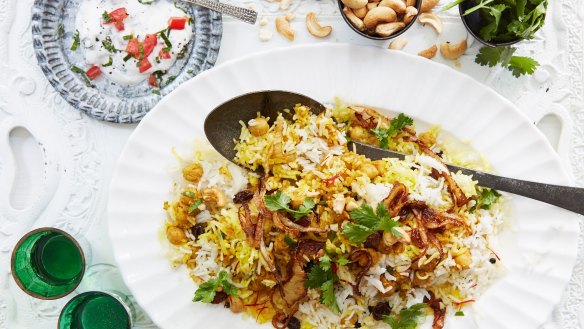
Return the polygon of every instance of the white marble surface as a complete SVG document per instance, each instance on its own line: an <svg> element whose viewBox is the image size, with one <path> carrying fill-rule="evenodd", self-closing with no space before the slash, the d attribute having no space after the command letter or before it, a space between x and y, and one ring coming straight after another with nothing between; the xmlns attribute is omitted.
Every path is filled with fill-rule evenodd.
<svg viewBox="0 0 584 329"><path fill-rule="evenodd" d="M36 328L54 328L60 310L68 298L56 301L40 301L30 298L19 290L9 273L9 258L11 249L20 236L37 226L57 226L89 241L92 246L91 266L81 289L97 288L124 290L123 284L116 271L107 234L105 213L108 184L118 155L135 126L121 126L96 121L73 109L53 90L38 67L33 52L30 25L30 10L34 0L0 0L0 329ZM534 41L521 44L520 53L536 57L543 66L534 76L516 79L505 71L482 68L472 63L479 46L475 41L462 59L460 70L493 88L516 104L546 135L561 157L566 168L579 186L584 186L584 114L583 59L584 37L583 33L584 5L580 0L552 0L545 27ZM259 26L248 26L228 18L224 19L224 33L218 64L258 51L310 42L321 42L308 34L304 26L304 14L310 10L315 11L323 23L333 25L334 31L327 41L353 43L387 47L387 42L374 42L362 38L350 30L340 17L334 0L293 0L290 9L298 16L292 23L297 32L296 42L290 43L274 31L274 16L286 13L278 9L280 4L263 0L242 0L238 3L256 8L269 20L268 28L274 33L272 40L263 43L258 39ZM543 328L584 328L584 259L580 242L580 257L563 301ZM437 41L436 33L426 27L416 26L405 35L410 41L405 51L416 53ZM446 23L446 29L438 41L455 41L467 36L455 12L440 13ZM136 328L156 328L143 313L138 312ZM442 60L437 55L437 61L452 65Z"/></svg>

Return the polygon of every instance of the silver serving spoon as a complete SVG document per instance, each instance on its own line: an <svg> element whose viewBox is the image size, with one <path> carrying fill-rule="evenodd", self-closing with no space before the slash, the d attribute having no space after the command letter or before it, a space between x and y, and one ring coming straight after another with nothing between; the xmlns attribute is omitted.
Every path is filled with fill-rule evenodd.
<svg viewBox="0 0 584 329"><path fill-rule="evenodd" d="M215 108L207 117L204 124L205 133L208 139L215 149L227 159L233 160L235 156L234 141L239 139L241 128L240 121L246 122L257 117L258 111L265 117L276 118L281 111L289 120L293 114L282 112L282 109L291 109L297 104L302 104L311 108L314 113L319 113L325 110L325 106L309 97L300 94L284 91L261 91L242 95L232 99ZM537 200L569 210L584 215L584 188L554 185L528 181L504 177L453 165L447 164L448 168L455 172L460 171L466 175L470 175L477 181L479 185L507 192ZM385 158L396 158L403 159L405 154L371 146L357 142L352 142L355 148L357 153L364 155L373 160Z"/></svg>
<svg viewBox="0 0 584 329"><path fill-rule="evenodd" d="M258 16L257 12L253 10L231 5L212 0L182 0L182 1L201 6L226 15L233 17L242 21L253 25L256 21Z"/></svg>

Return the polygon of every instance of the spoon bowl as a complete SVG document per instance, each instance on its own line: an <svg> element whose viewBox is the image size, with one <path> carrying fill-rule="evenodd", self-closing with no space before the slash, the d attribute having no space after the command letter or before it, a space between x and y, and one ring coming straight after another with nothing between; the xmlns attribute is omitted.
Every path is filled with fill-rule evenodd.
<svg viewBox="0 0 584 329"><path fill-rule="evenodd" d="M289 120L292 116L292 112L287 113L282 110L287 109L293 110L295 105L300 104L308 106L316 114L325 110L325 106L313 99L301 94L285 91L272 90L253 92L235 97L220 105L210 112L205 121L204 126L204 130L207 138L214 148L222 155L226 158L231 161L235 158L236 153L234 140L238 140L240 136L242 127L240 122L246 123L250 120L256 118L258 111L263 117L270 118L273 122L280 112Z"/></svg>

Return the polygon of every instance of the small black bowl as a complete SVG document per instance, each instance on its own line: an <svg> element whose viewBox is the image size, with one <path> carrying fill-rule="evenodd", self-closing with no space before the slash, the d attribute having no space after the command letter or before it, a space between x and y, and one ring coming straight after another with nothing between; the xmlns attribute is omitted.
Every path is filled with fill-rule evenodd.
<svg viewBox="0 0 584 329"><path fill-rule="evenodd" d="M474 0L468 0L462 2L459 6L459 10L463 23L470 34L477 40L483 44L489 47L495 48L496 47L502 47L512 45L518 42L524 40L520 38L516 40L506 41L507 42L486 41L481 38L479 33L481 28L482 18L479 9L465 16L464 13L467 10L475 6L476 4Z"/></svg>
<svg viewBox="0 0 584 329"><path fill-rule="evenodd" d="M418 15L415 16L411 22L407 25L400 31L388 37L381 37L367 34L360 30L356 28L346 16L343 11L344 5L341 0L338 0L338 4L341 14L341 15L350 28L358 34L369 39L376 40L388 40L397 37L405 32L414 24L418 17L420 13L420 9L422 4L422 0L417 0L415 6L418 11Z"/></svg>

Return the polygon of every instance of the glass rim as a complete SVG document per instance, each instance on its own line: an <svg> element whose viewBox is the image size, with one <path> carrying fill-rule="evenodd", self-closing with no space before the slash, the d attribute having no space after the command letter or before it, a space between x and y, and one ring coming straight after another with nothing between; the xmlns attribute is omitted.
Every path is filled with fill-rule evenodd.
<svg viewBox="0 0 584 329"><path fill-rule="evenodd" d="M52 227L42 227L30 231L20 238L13 248L11 256L11 274L19 288L27 294L32 297L43 300L53 300L65 297L77 289L81 282L86 270L86 260L84 250L76 239L70 234L60 229ZM82 266L80 278L71 289L61 294L49 297L45 296L29 291L23 284L20 278L15 273L15 264L16 252L23 242L27 240L31 235L47 231L54 231L63 235L70 239L80 251Z"/></svg>
<svg viewBox="0 0 584 329"><path fill-rule="evenodd" d="M75 299L80 298L86 295L92 294L96 294L106 295L116 300L125 310L128 316L130 328L132 328L134 324L133 317L133 313L129 305L126 304L121 298L121 297L112 292L104 291L93 290L91 291L87 291L82 293L75 296L64 305L59 315L57 326L57 328L60 328L62 319L63 313L66 309Z"/></svg>

